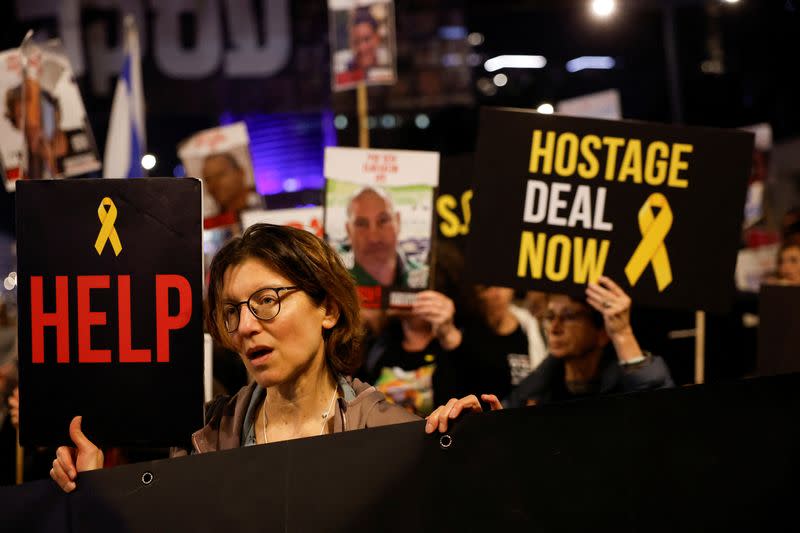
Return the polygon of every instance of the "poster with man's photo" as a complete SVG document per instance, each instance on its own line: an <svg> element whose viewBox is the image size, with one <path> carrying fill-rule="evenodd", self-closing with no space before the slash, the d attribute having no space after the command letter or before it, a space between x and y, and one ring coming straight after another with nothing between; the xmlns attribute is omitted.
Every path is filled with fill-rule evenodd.
<svg viewBox="0 0 800 533"><path fill-rule="evenodd" d="M328 147L325 152L325 173L326 181L324 226L327 241L337 250L356 281L365 307L404 307L411 304L415 292L427 288L430 283L434 188L438 185L439 154L434 152Z"/></svg>
<svg viewBox="0 0 800 533"><path fill-rule="evenodd" d="M332 87L333 92L350 89L363 82L367 85L390 85L395 83L397 78L394 9L394 2L390 0L328 0L331 59Z"/></svg>
<svg viewBox="0 0 800 533"><path fill-rule="evenodd" d="M0 53L0 173L3 177L6 191L13 192L19 179L42 179L71 177L99 170L102 166L83 103L69 60L56 41L41 44L28 42L23 49L12 49Z"/></svg>
<svg viewBox="0 0 800 533"><path fill-rule="evenodd" d="M281 209L252 209L241 212L241 222L243 230L257 223L264 223L294 227L298 229L303 229L321 238L324 238L323 225L324 209L320 206L305 207Z"/></svg>
<svg viewBox="0 0 800 533"><path fill-rule="evenodd" d="M245 123L239 122L233 124L204 130L193 135L178 145L178 154L184 166L187 176L201 178L203 184L204 228L210 229L239 224L239 214L243 209L263 207L262 197L256 192L253 167L249 147L249 137Z"/></svg>

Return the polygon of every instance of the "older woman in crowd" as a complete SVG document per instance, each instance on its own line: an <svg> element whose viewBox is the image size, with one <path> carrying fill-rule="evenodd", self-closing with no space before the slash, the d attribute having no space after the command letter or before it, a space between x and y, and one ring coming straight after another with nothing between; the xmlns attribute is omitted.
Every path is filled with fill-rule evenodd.
<svg viewBox="0 0 800 533"><path fill-rule="evenodd" d="M601 276L597 283L588 284L585 299L578 299L565 295L549 295L544 319L549 355L503 402L506 406L516 407L536 403L561 400L606 393L627 392L665 388L674 386L669 370L663 359L641 349L630 322L631 298L609 277Z"/></svg>

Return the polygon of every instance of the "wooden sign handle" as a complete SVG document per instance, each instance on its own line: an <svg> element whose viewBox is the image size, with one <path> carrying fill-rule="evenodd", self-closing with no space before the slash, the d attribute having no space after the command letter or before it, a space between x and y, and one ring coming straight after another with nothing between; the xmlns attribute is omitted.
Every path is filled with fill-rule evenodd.
<svg viewBox="0 0 800 533"><path fill-rule="evenodd" d="M24 451L20 444L19 435L19 431L17 428L16 435L16 484L19 485L23 483L24 455Z"/></svg>
<svg viewBox="0 0 800 533"><path fill-rule="evenodd" d="M704 383L705 353L705 311L696 311L695 318L696 323L695 328L695 384L700 384Z"/></svg>
<svg viewBox="0 0 800 533"><path fill-rule="evenodd" d="M368 112L367 86L363 81L357 85L356 98L357 96L357 108L359 132L359 148L369 148L370 142L369 135Z"/></svg>

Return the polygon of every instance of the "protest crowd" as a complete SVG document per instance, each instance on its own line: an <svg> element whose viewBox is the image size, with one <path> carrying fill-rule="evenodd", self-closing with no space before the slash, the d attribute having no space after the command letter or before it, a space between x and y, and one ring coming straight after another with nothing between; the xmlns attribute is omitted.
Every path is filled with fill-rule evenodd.
<svg viewBox="0 0 800 533"><path fill-rule="evenodd" d="M630 61L575 68L531 82L538 56L511 55L529 35L511 18L544 15L561 24L593 24L575 10L498 5L449 8L383 0L328 1L327 10L304 1L254 20L279 3L260 2L256 15L228 3L219 22L202 10L173 28L118 8L87 7L68 23L84 29L86 52L78 65L68 31L56 36L18 1L0 55L0 171L3 177L0 230L0 318L0 486L46 480L65 492L80 491L83 472L341 433L422 421L419 434L445 436L480 413L524 409L559 417L553 406L593 406L604 398L628 398L800 372L800 189L797 182L799 129L775 118L781 112L800 118L787 99L776 99L771 115L758 99L770 100L767 81L739 98L751 103L741 112L726 98L726 118L689 94L698 72L686 76L683 103L675 88L682 73L670 55L657 97L639 96L618 77L604 77L604 70L644 77ZM707 17L710 55L701 68L720 88L727 81L719 29L738 17L757 16L789 33L800 26L797 8L784 12L709 0L706 7L663 5L666 48L692 16ZM520 94L538 92L540 83L561 100L555 112ZM98 98L104 75L91 50L116 64L107 77L116 81ZM320 117L291 113L313 107L314 90L325 96ZM108 54L97 31L113 26L117 47ZM464 14L489 20L480 32L465 21ZM277 64L278 42L297 49ZM512 45L488 48L505 31ZM164 6L147 11L159 20L169 16ZM557 79L587 74L573 86ZM552 31L537 23L543 44ZM330 49L330 70L321 51Z"/></svg>

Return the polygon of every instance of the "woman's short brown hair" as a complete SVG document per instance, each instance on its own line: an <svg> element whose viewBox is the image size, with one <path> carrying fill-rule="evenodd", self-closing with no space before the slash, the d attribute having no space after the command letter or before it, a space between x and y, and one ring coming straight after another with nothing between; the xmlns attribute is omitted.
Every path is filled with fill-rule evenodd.
<svg viewBox="0 0 800 533"><path fill-rule="evenodd" d="M325 242L307 231L285 226L266 224L255 224L247 229L241 237L237 237L226 243L214 257L211 264L206 326L213 339L231 348L230 336L224 327L220 302L224 275L228 268L238 265L251 258L260 260L268 267L284 276L308 295L316 305L324 305L335 308L339 314L336 326L323 332L326 359L333 370L344 375L350 375L360 367L360 347L362 332L359 302L354 281L336 252Z"/></svg>

